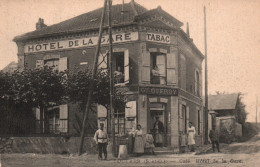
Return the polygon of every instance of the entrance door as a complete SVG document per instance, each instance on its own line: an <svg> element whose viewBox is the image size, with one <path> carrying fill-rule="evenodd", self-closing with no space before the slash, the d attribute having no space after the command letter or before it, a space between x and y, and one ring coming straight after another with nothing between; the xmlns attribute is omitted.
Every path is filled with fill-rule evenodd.
<svg viewBox="0 0 260 167"><path fill-rule="evenodd" d="M166 128L167 124L166 122L167 118L167 114L165 114L165 104L159 103L151 103L150 108L150 117L149 124L151 131L152 129L154 139L155 141L155 146L160 147L167 146L166 133ZM155 127L155 125L157 117L158 117L160 122L162 123L163 127L163 132L162 132L158 135L154 127ZM160 138L162 137L162 143L160 142L156 143L158 142L156 140L160 141L161 140Z"/></svg>

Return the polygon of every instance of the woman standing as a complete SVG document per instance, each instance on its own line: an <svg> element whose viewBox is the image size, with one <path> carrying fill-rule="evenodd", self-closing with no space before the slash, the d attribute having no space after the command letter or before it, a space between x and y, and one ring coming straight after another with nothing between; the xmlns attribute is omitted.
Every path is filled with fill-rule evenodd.
<svg viewBox="0 0 260 167"><path fill-rule="evenodd" d="M137 130L136 130L134 135L135 137L134 149L134 153L139 154L144 153L144 147L143 134L141 129L141 125L139 123L137 126Z"/></svg>
<svg viewBox="0 0 260 167"><path fill-rule="evenodd" d="M192 124L192 122L189 122L189 126L187 130L188 136L188 145L190 149L191 153L192 152L196 151L194 150L195 140L195 135L196 133L195 128Z"/></svg>

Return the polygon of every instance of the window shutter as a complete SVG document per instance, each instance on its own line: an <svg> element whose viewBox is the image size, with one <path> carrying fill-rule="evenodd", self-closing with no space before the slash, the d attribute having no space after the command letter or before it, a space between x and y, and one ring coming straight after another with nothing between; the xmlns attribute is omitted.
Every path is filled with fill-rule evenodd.
<svg viewBox="0 0 260 167"><path fill-rule="evenodd" d="M189 125L189 121L190 123L189 118L189 113L190 115L189 110L189 106L186 106L186 121L187 119L186 123L187 125L186 126L188 129Z"/></svg>
<svg viewBox="0 0 260 167"><path fill-rule="evenodd" d="M36 60L36 68L42 68L44 65L44 60Z"/></svg>
<svg viewBox="0 0 260 167"><path fill-rule="evenodd" d="M38 122L40 119L40 109L39 108L35 108L35 117Z"/></svg>
<svg viewBox="0 0 260 167"><path fill-rule="evenodd" d="M129 50L125 50L124 53L124 81L125 83L129 83Z"/></svg>
<svg viewBox="0 0 260 167"><path fill-rule="evenodd" d="M106 118L107 116L107 109L102 105L97 104L97 117L100 118Z"/></svg>
<svg viewBox="0 0 260 167"><path fill-rule="evenodd" d="M63 71L67 70L67 57L63 57L59 59L59 71Z"/></svg>
<svg viewBox="0 0 260 167"><path fill-rule="evenodd" d="M60 112L59 110L60 114L60 132L67 133L68 131L68 105L66 104L62 105L59 106Z"/></svg>
<svg viewBox="0 0 260 167"><path fill-rule="evenodd" d="M108 53L102 53L104 54L100 54L98 57L98 69L107 69L107 59Z"/></svg>
<svg viewBox="0 0 260 167"><path fill-rule="evenodd" d="M178 53L171 53L167 54L167 85L173 85L177 83L176 68L176 54Z"/></svg>
<svg viewBox="0 0 260 167"><path fill-rule="evenodd" d="M142 54L142 69L141 78L142 82L149 82L150 84L150 54L149 52L145 52L143 53Z"/></svg>

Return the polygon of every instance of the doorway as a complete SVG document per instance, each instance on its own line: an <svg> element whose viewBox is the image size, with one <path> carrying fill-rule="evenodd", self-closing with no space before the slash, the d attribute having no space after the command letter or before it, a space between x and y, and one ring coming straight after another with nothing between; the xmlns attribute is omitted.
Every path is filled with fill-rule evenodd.
<svg viewBox="0 0 260 167"><path fill-rule="evenodd" d="M154 143L156 147L162 147L167 146L166 134L167 134L166 128L167 124L167 115L165 111L165 104L163 103L150 103L150 119L148 120L150 129L151 133L152 132L154 140Z"/></svg>

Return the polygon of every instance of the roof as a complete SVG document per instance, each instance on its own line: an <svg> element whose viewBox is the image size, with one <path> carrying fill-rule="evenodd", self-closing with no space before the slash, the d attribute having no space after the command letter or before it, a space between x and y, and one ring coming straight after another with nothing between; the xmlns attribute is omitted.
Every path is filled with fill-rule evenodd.
<svg viewBox="0 0 260 167"><path fill-rule="evenodd" d="M75 17L65 21L52 25L21 35L14 38L14 41L24 40L39 37L51 35L56 34L65 34L73 32L79 32L91 29L95 29L98 28L101 20L102 10L103 12L103 7L98 9L97 9L81 15ZM122 14L122 4L114 5L111 8L111 16L112 24L115 25L125 24L130 23L134 23L134 17L143 13L147 11L147 9L133 1L130 2L125 4L124 5L124 14ZM104 26L108 26L108 19L107 15L105 15Z"/></svg>
<svg viewBox="0 0 260 167"><path fill-rule="evenodd" d="M63 35L73 33L83 32L87 30L94 30L98 29L100 24L103 7L98 9L97 9L81 15L75 17L56 24L52 25L24 34L17 36L13 39L15 42L25 40L43 37L47 37L55 35ZM128 3L124 4L124 10L122 13L122 4L113 5L111 9L112 26L120 26L132 24L137 24L137 21L158 13L169 19L173 23L175 24L177 28L178 28L184 24L163 10L159 7L155 8L157 9L148 10L134 1L132 0ZM104 23L104 27L108 26L108 18L105 14Z"/></svg>
<svg viewBox="0 0 260 167"><path fill-rule="evenodd" d="M209 95L208 100L209 110L232 110L236 108L236 106L238 98L238 94L222 94L220 95Z"/></svg>
<svg viewBox="0 0 260 167"><path fill-rule="evenodd" d="M6 67L4 67L1 71L5 73L8 72L10 73L14 71L18 68L18 63L17 63L14 61L10 62Z"/></svg>

